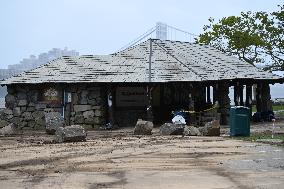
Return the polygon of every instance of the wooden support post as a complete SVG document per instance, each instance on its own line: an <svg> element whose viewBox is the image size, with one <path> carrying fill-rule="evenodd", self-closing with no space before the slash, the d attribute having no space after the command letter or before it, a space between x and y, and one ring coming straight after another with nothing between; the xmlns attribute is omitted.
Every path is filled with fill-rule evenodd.
<svg viewBox="0 0 284 189"><path fill-rule="evenodd" d="M206 102L206 86L204 84L200 84L200 89L199 87L200 95L201 98L200 99L201 101L201 103L203 106Z"/></svg>
<svg viewBox="0 0 284 189"><path fill-rule="evenodd" d="M149 121L153 121L153 117L152 102L152 93L153 87L151 87L147 86L147 95L148 99L147 112L147 120Z"/></svg>
<svg viewBox="0 0 284 189"><path fill-rule="evenodd" d="M252 105L252 85L246 85L246 99L245 106L251 109Z"/></svg>
<svg viewBox="0 0 284 189"><path fill-rule="evenodd" d="M213 85L213 104L217 103L215 102L218 101L218 84L214 84L216 85Z"/></svg>
<svg viewBox="0 0 284 189"><path fill-rule="evenodd" d="M240 102L240 106L244 106L244 102L243 93L243 89L244 89L243 85L240 85L239 88Z"/></svg>
<svg viewBox="0 0 284 189"><path fill-rule="evenodd" d="M108 86L107 91L107 95L108 111L108 123L110 123L112 127L114 124L114 114L113 105L114 107L113 100L113 91L111 87L112 86Z"/></svg>
<svg viewBox="0 0 284 189"><path fill-rule="evenodd" d="M211 103L210 92L210 86L207 86L207 103Z"/></svg>

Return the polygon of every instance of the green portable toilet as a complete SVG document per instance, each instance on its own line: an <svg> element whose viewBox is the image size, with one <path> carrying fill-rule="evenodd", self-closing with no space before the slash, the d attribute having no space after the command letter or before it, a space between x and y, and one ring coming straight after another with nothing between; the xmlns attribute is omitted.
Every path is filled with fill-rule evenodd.
<svg viewBox="0 0 284 189"><path fill-rule="evenodd" d="M248 107L240 106L234 106L236 107L231 107L230 112L230 136L250 136L250 110Z"/></svg>

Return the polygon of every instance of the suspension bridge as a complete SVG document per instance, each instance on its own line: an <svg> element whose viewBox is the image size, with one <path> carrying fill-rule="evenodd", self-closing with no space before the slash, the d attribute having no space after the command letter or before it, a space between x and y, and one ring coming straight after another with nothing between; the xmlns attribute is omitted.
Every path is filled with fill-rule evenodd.
<svg viewBox="0 0 284 189"><path fill-rule="evenodd" d="M155 26L147 30L147 31L128 43L124 46L117 51L119 51L123 50L129 47L133 46L150 38L154 38L164 40L172 40L181 41L194 42L195 38L199 36L197 35L183 30L166 24L167 23L157 22Z"/></svg>

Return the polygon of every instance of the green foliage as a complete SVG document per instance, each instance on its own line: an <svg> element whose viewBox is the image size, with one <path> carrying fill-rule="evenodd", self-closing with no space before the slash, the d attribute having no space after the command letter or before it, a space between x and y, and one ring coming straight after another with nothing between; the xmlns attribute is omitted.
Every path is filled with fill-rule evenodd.
<svg viewBox="0 0 284 189"><path fill-rule="evenodd" d="M284 33L283 29L284 27L284 6L280 6L280 11L270 13L262 12L242 12L240 16L231 16L223 18L217 22L212 18L209 18L209 25L203 26L204 33L199 35L197 42L207 44L215 47L225 53L237 56L238 58L251 64L260 63L270 63L270 69L284 69L283 60L283 49L284 41L283 43Z"/></svg>

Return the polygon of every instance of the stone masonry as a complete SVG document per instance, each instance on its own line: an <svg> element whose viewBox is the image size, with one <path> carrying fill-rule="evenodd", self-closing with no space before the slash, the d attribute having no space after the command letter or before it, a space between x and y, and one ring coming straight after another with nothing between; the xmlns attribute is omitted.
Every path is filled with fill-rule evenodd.
<svg viewBox="0 0 284 189"><path fill-rule="evenodd" d="M105 92L103 87L97 87L81 86L79 87L73 86L71 90L70 91L72 94L72 101L70 109L70 123L71 125L78 124L88 126L92 126L93 128L97 128L102 125L106 124L106 109L107 111L106 102L106 97Z"/></svg>
<svg viewBox="0 0 284 189"><path fill-rule="evenodd" d="M6 109L1 113L0 118L1 122L10 123L15 123L19 128L23 128L44 129L45 125L44 112L62 112L62 104L54 104L42 101L41 97L42 93L42 88L31 85L11 85L6 87L8 93L5 98L5 103ZM105 123L105 119L106 103L103 95L103 91L102 87L96 87L84 85L74 85L68 86L64 86L66 92L70 92L72 95L72 103L65 103L65 120L69 120L68 124L79 124L85 126L93 127L97 127ZM61 88L63 92L63 87L57 86L61 91Z"/></svg>

